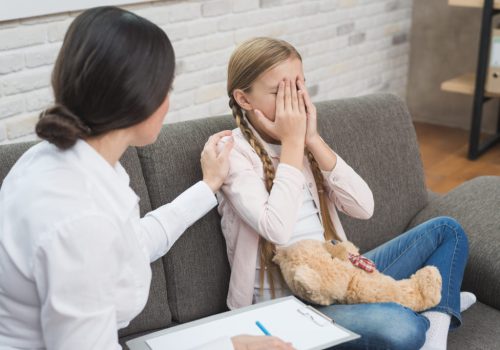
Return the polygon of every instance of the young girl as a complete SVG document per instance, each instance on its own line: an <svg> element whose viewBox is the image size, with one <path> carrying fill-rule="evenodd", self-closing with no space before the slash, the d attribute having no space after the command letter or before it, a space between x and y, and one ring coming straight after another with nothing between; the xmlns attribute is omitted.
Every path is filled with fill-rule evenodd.
<svg viewBox="0 0 500 350"><path fill-rule="evenodd" d="M229 63L227 88L233 115L239 128L233 131L234 147L230 157L230 171L219 193L219 211L222 216L222 228L226 240L228 255L232 270L227 300L228 306L233 309L273 298L292 294L280 277L279 268L271 262L276 246L289 244L304 239L347 239L336 210L359 219L370 219L374 209L373 195L367 184L341 157L324 142L317 131L316 110L307 92L300 54L289 44L283 41L269 38L256 38L243 43L232 55ZM455 220L444 216L426 222L365 255L375 262L380 271L397 279L407 278L424 265L436 265L443 276L442 300L439 305L421 315L394 303L347 305L333 305L319 309L342 325L362 335L361 339L341 345L345 348L369 348L418 349L425 343L425 348L445 349L449 325L453 328L460 326L460 287L468 252L467 239L463 230ZM463 294L468 304L473 303L473 294Z"/></svg>

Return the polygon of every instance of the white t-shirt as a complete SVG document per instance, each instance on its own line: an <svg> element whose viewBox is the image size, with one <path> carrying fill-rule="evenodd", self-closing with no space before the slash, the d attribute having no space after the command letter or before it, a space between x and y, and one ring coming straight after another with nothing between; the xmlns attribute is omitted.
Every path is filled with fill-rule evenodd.
<svg viewBox="0 0 500 350"><path fill-rule="evenodd" d="M119 162L113 167L82 139L73 147L63 152L45 141L34 146L19 159L3 182L0 196L0 349L46 349L58 350L119 349L117 330L126 326L143 308L147 300L151 278L150 263L165 254L187 228L216 205L215 196L205 182L199 182L171 202L140 218L137 194L129 187L129 177ZM221 348L232 349L230 339L222 339Z"/></svg>
<svg viewBox="0 0 500 350"><path fill-rule="evenodd" d="M299 212L297 222L294 227L292 235L288 243L283 246L288 246L298 241L305 239L312 239L324 241L324 229L321 223L319 215L319 211L315 204L309 187L304 184L303 189L303 203ZM264 276L263 294L260 293L260 249L257 255L257 261L254 288L254 303L270 300L272 296L267 272ZM275 287L275 294L276 298L293 295L287 286L281 284L281 279L279 275L273 275L273 279ZM281 145L268 144L269 147L274 148L277 154L281 152Z"/></svg>

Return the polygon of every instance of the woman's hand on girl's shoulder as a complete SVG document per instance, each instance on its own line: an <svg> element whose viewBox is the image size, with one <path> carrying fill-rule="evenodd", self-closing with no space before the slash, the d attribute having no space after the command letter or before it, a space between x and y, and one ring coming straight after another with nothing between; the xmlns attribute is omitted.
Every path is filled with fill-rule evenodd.
<svg viewBox="0 0 500 350"><path fill-rule="evenodd" d="M203 181L211 188L214 193L218 191L222 185L229 171L229 155L233 147L234 142L231 131L225 130L211 136L206 143L201 154L201 164L203 175ZM217 144L224 138L226 138L222 149L218 150Z"/></svg>

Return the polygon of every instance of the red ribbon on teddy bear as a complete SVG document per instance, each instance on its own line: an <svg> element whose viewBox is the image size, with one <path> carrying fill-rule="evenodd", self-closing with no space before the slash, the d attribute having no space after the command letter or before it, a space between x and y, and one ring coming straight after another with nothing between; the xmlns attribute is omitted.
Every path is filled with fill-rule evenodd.
<svg viewBox="0 0 500 350"><path fill-rule="evenodd" d="M363 256L364 255L348 253L348 258L351 263L355 266L364 270L369 273L370 273L376 270L376 266L374 262L371 260ZM336 240L331 240L330 242L334 245L340 242Z"/></svg>
<svg viewBox="0 0 500 350"><path fill-rule="evenodd" d="M374 271L376 267L375 263L371 260L361 255L357 255L350 253L349 253L348 257L352 264L357 267L362 269L370 273Z"/></svg>

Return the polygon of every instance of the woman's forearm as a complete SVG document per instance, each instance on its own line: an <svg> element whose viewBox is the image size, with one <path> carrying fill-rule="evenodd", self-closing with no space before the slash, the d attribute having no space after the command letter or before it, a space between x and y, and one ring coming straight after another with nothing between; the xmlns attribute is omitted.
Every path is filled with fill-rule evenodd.
<svg viewBox="0 0 500 350"><path fill-rule="evenodd" d="M171 202L160 207L155 210L148 213L140 221L141 238L145 244L150 254L150 261L152 262L165 254L173 245L178 238L183 234L186 229L217 205L217 201L214 194L207 184L201 181L186 190Z"/></svg>

